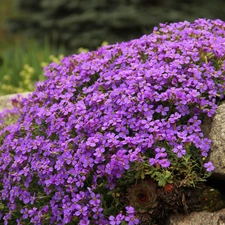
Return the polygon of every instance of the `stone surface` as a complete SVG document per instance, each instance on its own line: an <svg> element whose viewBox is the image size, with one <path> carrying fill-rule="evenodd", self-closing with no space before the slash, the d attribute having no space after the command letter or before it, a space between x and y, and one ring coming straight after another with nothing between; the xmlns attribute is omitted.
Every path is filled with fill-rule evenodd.
<svg viewBox="0 0 225 225"><path fill-rule="evenodd" d="M212 175L221 179L225 180L225 102L223 102L218 108L215 115L213 119L212 126L209 135L209 137L212 141L211 150L209 160L214 164L215 168Z"/></svg>
<svg viewBox="0 0 225 225"><path fill-rule="evenodd" d="M221 210L216 212L210 213L206 211L200 212L194 212L188 215L172 215L169 219L167 225L225 225L225 209L223 209Z"/></svg>
<svg viewBox="0 0 225 225"><path fill-rule="evenodd" d="M26 93L17 94L13 94L2 96L0 96L0 112L7 108L8 109L12 108L12 103L11 105L10 99L14 98L18 96L26 97L32 92L24 92Z"/></svg>
<svg viewBox="0 0 225 225"><path fill-rule="evenodd" d="M213 118L210 118L206 115L204 115L202 119L202 121L201 128L203 133L205 137L209 138L210 132L211 131Z"/></svg>
<svg viewBox="0 0 225 225"><path fill-rule="evenodd" d="M214 164L215 168L213 172L212 177L214 177L225 181L225 102L222 102L219 106L214 117L212 118L204 117L203 120L202 128L204 135L212 140L211 149L209 159ZM225 209L215 212L210 212L206 211L200 212L194 212L188 215L172 215L168 220L167 225L225 225Z"/></svg>

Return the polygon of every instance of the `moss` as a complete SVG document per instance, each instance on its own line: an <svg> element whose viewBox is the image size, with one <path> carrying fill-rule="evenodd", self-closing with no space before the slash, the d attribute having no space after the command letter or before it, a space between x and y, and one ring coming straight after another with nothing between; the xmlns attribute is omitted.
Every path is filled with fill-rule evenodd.
<svg viewBox="0 0 225 225"><path fill-rule="evenodd" d="M202 210L208 210L206 211L212 212L217 211L223 208L225 208L225 199L219 191L215 189L210 187L211 186L207 186L203 189L199 190L199 199L201 203Z"/></svg>

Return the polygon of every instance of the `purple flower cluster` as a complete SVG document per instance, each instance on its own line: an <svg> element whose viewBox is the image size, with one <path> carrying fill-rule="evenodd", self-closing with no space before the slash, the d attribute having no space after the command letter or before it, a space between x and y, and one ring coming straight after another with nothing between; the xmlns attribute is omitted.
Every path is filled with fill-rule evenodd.
<svg viewBox="0 0 225 225"><path fill-rule="evenodd" d="M130 224L139 224L133 209L126 206L113 215L106 215L104 206L102 189L114 190L117 181L130 168L130 164L138 160L145 160L152 166L169 169L171 163L167 154L173 154L180 159L188 152L188 146L192 145L199 149L201 157L207 157L210 149L210 140L204 137L201 128L201 115L206 114L211 117L217 108L216 99L224 97L225 85L225 23L219 20L198 19L194 23L182 22L171 24L161 24L159 29L155 28L151 35L146 35L137 40L103 47L96 51L67 57L62 60L60 64L53 63L45 68L46 81L37 84L36 89L28 99L24 101L19 120L14 124L6 127L0 131L0 184L0 201L6 206L2 212L4 224L15 216L15 211L19 211L20 215L16 214L17 224L21 224L21 221L28 221L34 224L67 224L71 222L75 224L119 224L123 220ZM210 172L214 167L209 161L205 166L206 170Z"/></svg>
<svg viewBox="0 0 225 225"><path fill-rule="evenodd" d="M127 216L126 216L122 214L121 213L116 216L112 216L112 214L109 218L109 224L112 225L120 225L122 221L126 221L127 223L127 225L135 225L139 223L139 221L135 216L135 211L133 207L131 206L125 206L126 210Z"/></svg>

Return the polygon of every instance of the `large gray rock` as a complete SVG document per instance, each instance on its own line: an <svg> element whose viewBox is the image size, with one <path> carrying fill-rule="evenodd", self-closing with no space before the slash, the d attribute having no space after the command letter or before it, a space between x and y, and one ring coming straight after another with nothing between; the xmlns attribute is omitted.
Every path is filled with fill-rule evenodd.
<svg viewBox="0 0 225 225"><path fill-rule="evenodd" d="M225 225L225 209L223 209L221 210L216 212L212 212L212 213L206 211L200 212L194 212L188 215L172 215L168 221L167 225Z"/></svg>
<svg viewBox="0 0 225 225"><path fill-rule="evenodd" d="M214 117L210 118L204 117L203 121L202 128L204 135L212 140L211 150L210 154L209 159L214 164L215 168L212 175L215 178L225 181L225 102L223 102L218 108ZM210 212L206 211L200 212L194 212L188 215L172 215L168 220L167 225L225 225L225 209L215 212Z"/></svg>
<svg viewBox="0 0 225 225"><path fill-rule="evenodd" d="M225 180L225 102L220 105L219 106L213 119L210 132L208 137L212 140L212 144L211 149L209 160L214 164L215 168L213 172L213 176L223 180ZM210 124L207 125L210 126Z"/></svg>

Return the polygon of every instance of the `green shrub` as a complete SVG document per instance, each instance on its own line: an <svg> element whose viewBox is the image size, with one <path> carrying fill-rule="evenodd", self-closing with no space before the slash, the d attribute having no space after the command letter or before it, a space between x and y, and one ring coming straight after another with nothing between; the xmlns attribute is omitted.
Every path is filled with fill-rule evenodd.
<svg viewBox="0 0 225 225"><path fill-rule="evenodd" d="M94 50L102 42L106 39L110 43L120 42L140 37L141 35L152 32L154 26L160 23L182 21L186 20L191 21L201 17L214 19L219 18L225 21L225 9L223 0L201 0L197 1L193 0L172 0L168 1L156 0L84 0L54 0L54 4L52 0L16 0L20 12L22 12L20 17L16 17L10 21L11 30L20 31L24 31L33 37L42 38L43 33L48 34L53 42L65 44L69 50L74 50L80 47L83 47Z"/></svg>

